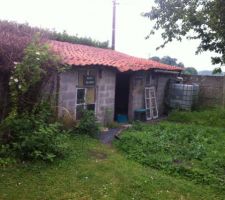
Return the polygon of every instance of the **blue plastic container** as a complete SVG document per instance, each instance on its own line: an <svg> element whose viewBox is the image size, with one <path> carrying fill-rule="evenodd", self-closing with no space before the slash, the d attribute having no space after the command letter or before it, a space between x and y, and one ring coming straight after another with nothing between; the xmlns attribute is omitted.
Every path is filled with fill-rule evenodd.
<svg viewBox="0 0 225 200"><path fill-rule="evenodd" d="M128 116L126 115L118 114L117 117L117 122L120 123L127 123L128 121Z"/></svg>

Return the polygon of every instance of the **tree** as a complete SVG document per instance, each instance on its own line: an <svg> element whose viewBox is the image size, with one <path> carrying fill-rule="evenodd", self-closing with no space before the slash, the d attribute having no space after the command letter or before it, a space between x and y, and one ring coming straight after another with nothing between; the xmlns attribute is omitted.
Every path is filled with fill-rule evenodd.
<svg viewBox="0 0 225 200"><path fill-rule="evenodd" d="M182 67L183 69L184 65L182 62L180 62L178 63L176 58L173 58L169 56L165 56L161 58L160 58L156 56L152 57L150 59L155 61L170 65L175 66Z"/></svg>
<svg viewBox="0 0 225 200"><path fill-rule="evenodd" d="M212 64L225 64L225 0L159 0L155 0L156 5L152 7L151 11L143 14L144 17L147 17L155 22L154 26L147 38L156 31L160 30L164 31L160 34L164 40L164 43L158 48L163 47L169 42L176 40L181 41L184 36L188 39L200 39L201 42L196 52L197 53L204 51L212 51L217 53L221 55L220 57L212 57Z"/></svg>
<svg viewBox="0 0 225 200"><path fill-rule="evenodd" d="M196 69L192 67L189 67L185 68L185 70L181 73L185 74L192 75L198 75L198 73Z"/></svg>
<svg viewBox="0 0 225 200"><path fill-rule="evenodd" d="M155 60L153 61L161 62L161 60L158 56L154 56L149 59L151 60Z"/></svg>
<svg viewBox="0 0 225 200"><path fill-rule="evenodd" d="M5 21L0 20L0 71L9 71L13 68L15 60L17 62L21 61L24 55L24 51L28 44L30 44L34 36L38 34L40 38L40 42L46 42L46 40L54 40L78 44L82 44L102 48L109 48L108 41L102 42L86 37L81 37L68 35L65 31L62 33L51 31L47 29L43 29L34 27L31 27L27 24L20 24L15 22Z"/></svg>

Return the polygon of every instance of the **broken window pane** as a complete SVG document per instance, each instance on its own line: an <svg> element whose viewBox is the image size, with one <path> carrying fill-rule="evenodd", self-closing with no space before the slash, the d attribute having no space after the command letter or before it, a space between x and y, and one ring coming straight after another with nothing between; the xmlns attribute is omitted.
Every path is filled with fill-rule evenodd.
<svg viewBox="0 0 225 200"><path fill-rule="evenodd" d="M91 111L95 111L95 104L87 104L86 109Z"/></svg>
<svg viewBox="0 0 225 200"><path fill-rule="evenodd" d="M77 104L81 104L85 103L85 89L84 88L82 89L77 89Z"/></svg>

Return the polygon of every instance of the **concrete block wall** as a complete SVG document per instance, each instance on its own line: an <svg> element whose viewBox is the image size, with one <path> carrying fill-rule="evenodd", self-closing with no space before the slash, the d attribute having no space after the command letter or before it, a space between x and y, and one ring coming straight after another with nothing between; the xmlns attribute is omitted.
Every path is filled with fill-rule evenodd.
<svg viewBox="0 0 225 200"><path fill-rule="evenodd" d="M158 74L157 75L157 79L158 77L157 84L156 92L157 94L157 98L158 108L159 116L163 114L164 114L165 110L165 102L167 86L169 80L175 78L176 76L177 75L173 75L160 73Z"/></svg>
<svg viewBox="0 0 225 200"><path fill-rule="evenodd" d="M145 103L144 99L145 97L144 91L145 93L145 87L147 87L146 82L147 72L134 72L131 76L130 82L129 111L128 116L131 121L134 117L134 112L136 109L145 108ZM155 86L156 90L157 106L158 106L159 116L163 114L165 110L165 95L168 81L172 78L176 77L176 75L170 74L159 73L155 73L154 78L155 76L155 80L153 82L154 84L150 86ZM136 77L139 77L138 80L136 80ZM140 79L139 78L142 77L142 80Z"/></svg>
<svg viewBox="0 0 225 200"><path fill-rule="evenodd" d="M112 122L114 118L115 97L116 77L116 72L112 70L102 70L102 74L101 77L98 77L97 86L97 98L96 107L97 105L96 111L96 115L98 120L103 123Z"/></svg>
<svg viewBox="0 0 225 200"><path fill-rule="evenodd" d="M101 78L97 72L96 83L96 116L98 120L102 123L106 123L106 121L110 122L113 121L114 115L115 92L116 76L116 72L112 70L108 70L104 69L105 70L101 70ZM78 70L72 70L62 73L60 76L59 98L58 101L59 108L58 110L59 116L62 116L69 112L75 119L76 99L76 89L78 85Z"/></svg>
<svg viewBox="0 0 225 200"><path fill-rule="evenodd" d="M199 84L200 88L199 89L199 102L198 100L199 105L204 106L213 106L217 105L220 106L224 106L225 92L225 77L223 76L211 76L193 75L183 75L184 81L184 83L190 84L194 83Z"/></svg>
<svg viewBox="0 0 225 200"><path fill-rule="evenodd" d="M134 116L134 112L137 108L138 109L144 108L144 96L145 80L146 76L145 76L144 72L135 72L137 73L133 73L130 77L130 84L129 99L129 103L128 108L129 106L128 113L129 120L133 120Z"/></svg>
<svg viewBox="0 0 225 200"><path fill-rule="evenodd" d="M68 112L75 118L75 106L76 96L76 87L78 84L78 71L72 70L70 71L64 72L60 74L60 82L58 98L58 113L60 117L65 115L69 113Z"/></svg>

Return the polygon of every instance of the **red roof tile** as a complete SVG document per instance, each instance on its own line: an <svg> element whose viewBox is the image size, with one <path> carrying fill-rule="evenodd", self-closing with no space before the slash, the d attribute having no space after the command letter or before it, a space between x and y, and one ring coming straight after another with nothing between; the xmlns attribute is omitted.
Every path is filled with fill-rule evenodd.
<svg viewBox="0 0 225 200"><path fill-rule="evenodd" d="M50 40L49 44L53 51L59 55L62 59L62 63L76 66L95 65L99 65L118 68L117 69L122 72L131 70L132 71L144 70L153 69L158 69L174 71L180 71L183 69L181 68L164 64L154 61L135 57L122 53L108 49L104 49L87 46L83 45L73 44L65 42L54 41Z"/></svg>

